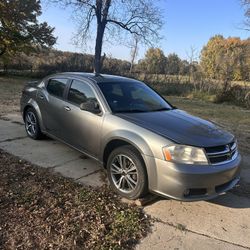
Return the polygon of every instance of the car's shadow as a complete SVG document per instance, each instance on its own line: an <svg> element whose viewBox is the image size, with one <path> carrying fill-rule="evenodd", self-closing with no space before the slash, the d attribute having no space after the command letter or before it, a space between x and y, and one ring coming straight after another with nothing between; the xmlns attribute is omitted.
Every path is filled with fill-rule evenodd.
<svg viewBox="0 0 250 250"><path fill-rule="evenodd" d="M214 199L209 201L209 202L220 205L233 208L250 208L250 183L248 183L244 181L241 179L238 185L224 195L222 195Z"/></svg>
<svg viewBox="0 0 250 250"><path fill-rule="evenodd" d="M246 190L240 188L242 187L234 189L233 190L223 195L221 195L211 200L206 201L206 202L222 206L226 207L235 208L241 208L239 209L246 208L250 208L250 189ZM172 199L165 198L158 196L154 196L156 197L145 204L143 206L147 207L156 203L163 200L170 200ZM199 202L197 201L189 201L192 202Z"/></svg>
<svg viewBox="0 0 250 250"><path fill-rule="evenodd" d="M207 201L218 205L219 205L232 208L250 208L250 191L249 189L249 193L240 193L232 191L224 195L222 195L216 198L209 201Z"/></svg>

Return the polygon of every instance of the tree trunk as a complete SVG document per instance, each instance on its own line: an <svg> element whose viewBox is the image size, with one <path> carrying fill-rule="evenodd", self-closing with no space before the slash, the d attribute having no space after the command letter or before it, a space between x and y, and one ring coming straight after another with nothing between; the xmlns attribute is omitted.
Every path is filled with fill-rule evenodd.
<svg viewBox="0 0 250 250"><path fill-rule="evenodd" d="M135 41L134 48L132 48L132 56L130 68L130 73L132 73L133 68L135 59L138 51L138 39L136 36Z"/></svg>
<svg viewBox="0 0 250 250"><path fill-rule="evenodd" d="M95 51L94 68L94 73L99 74L101 73L102 62L101 58L102 48L103 38L105 27L106 26L102 23L98 23L97 28L97 33L96 40Z"/></svg>

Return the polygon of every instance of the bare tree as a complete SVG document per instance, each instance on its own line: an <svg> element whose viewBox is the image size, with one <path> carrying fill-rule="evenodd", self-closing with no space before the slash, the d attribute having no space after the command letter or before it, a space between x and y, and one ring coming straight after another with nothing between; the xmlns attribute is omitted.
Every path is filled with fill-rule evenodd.
<svg viewBox="0 0 250 250"><path fill-rule="evenodd" d="M97 74L101 72L101 66L102 57L101 59L103 41L105 32L107 30L111 38L119 38L120 43L122 39L122 32L125 31L140 38L143 43L152 44L160 39L159 32L162 25L162 17L160 9L156 5L157 1L151 0L76 0L50 0L53 2L62 3L67 6L73 6L75 11L74 16L79 16L78 21L78 33L77 31L78 42L82 42L88 40L93 31L93 28L96 28L94 70Z"/></svg>
<svg viewBox="0 0 250 250"><path fill-rule="evenodd" d="M188 58L189 64L189 81L190 83L192 76L193 78L193 74L195 69L195 62L197 62L199 55L198 55L199 53L196 47L192 46L190 47L190 51L186 51L186 54Z"/></svg>
<svg viewBox="0 0 250 250"><path fill-rule="evenodd" d="M250 0L241 0L242 2L242 4L245 8L245 15L246 19L244 23L246 28L245 29L249 31L250 31Z"/></svg>
<svg viewBox="0 0 250 250"><path fill-rule="evenodd" d="M136 58L138 54L138 52L139 46L138 48L139 42L139 38L136 34L135 36L134 34L133 39L131 46L131 58L130 73L132 73L133 68L135 61Z"/></svg>

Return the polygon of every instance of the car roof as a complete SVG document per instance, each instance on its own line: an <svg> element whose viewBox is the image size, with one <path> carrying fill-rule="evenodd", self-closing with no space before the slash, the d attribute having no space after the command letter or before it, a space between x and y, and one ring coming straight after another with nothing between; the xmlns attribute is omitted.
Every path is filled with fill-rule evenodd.
<svg viewBox="0 0 250 250"><path fill-rule="evenodd" d="M64 73L59 73L54 75L55 77L58 76L77 77L76 76L79 78L86 79L86 78L91 80L97 83L103 83L119 81L120 82L126 82L131 81L138 82L137 80L125 77L115 75L101 74L90 73L80 72L62 72Z"/></svg>

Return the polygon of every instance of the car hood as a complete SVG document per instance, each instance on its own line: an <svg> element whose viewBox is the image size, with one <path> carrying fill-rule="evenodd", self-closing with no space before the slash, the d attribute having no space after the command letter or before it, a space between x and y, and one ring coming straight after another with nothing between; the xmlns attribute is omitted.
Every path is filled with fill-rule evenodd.
<svg viewBox="0 0 250 250"><path fill-rule="evenodd" d="M230 143L234 137L233 135L223 130L217 126L210 122L197 117L191 115L183 111L178 109L173 110L156 112L134 113L117 113L116 116L126 120L151 131L160 135L177 143L186 145L190 145L200 147L209 147L223 145Z"/></svg>

